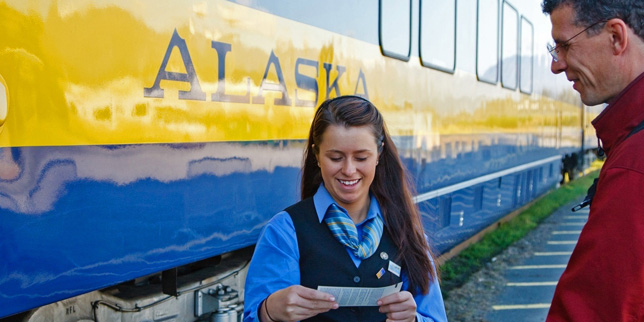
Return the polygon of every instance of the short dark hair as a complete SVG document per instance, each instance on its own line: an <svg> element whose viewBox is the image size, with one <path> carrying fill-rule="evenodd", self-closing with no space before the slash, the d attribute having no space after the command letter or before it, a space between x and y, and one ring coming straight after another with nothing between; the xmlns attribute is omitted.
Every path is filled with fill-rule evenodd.
<svg viewBox="0 0 644 322"><path fill-rule="evenodd" d="M370 190L380 205L386 228L398 249L403 268L407 269L410 286L409 290L414 295L417 291L426 294L429 290L429 283L438 279L431 266L433 255L426 241L419 211L412 198L413 188L398 154L397 150L388 132L382 116L375 106L367 99L357 96L348 95L335 98L323 102L316 112L310 129L307 147L305 148L301 182L301 199L313 196L323 181L316 157L324 133L330 125L349 127L369 126L379 147L379 163Z"/></svg>
<svg viewBox="0 0 644 322"><path fill-rule="evenodd" d="M568 5L572 7L576 15L574 24L585 27L597 22L617 18L623 20L634 32L641 39L644 41L644 1L640 0L544 0L542 4L543 13L550 14L556 9L562 6ZM590 30L597 31L602 25L600 24Z"/></svg>

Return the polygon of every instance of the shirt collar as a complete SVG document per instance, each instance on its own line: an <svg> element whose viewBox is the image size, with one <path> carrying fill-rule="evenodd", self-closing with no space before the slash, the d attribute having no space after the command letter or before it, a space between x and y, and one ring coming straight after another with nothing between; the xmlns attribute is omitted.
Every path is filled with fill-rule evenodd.
<svg viewBox="0 0 644 322"><path fill-rule="evenodd" d="M324 184L320 184L319 188L313 197L315 207L318 217L320 223L322 222L330 205L335 204L346 213L346 210L335 202L333 198L324 186ZM375 218L377 216L382 217L379 204L374 195L370 193L370 204L366 218L363 222L369 219Z"/></svg>
<svg viewBox="0 0 644 322"><path fill-rule="evenodd" d="M601 140L604 151L608 154L613 146L618 144L625 139L629 132L641 122L644 118L644 110L641 106L641 102L644 101L644 72L627 86L592 122L596 130L597 135Z"/></svg>

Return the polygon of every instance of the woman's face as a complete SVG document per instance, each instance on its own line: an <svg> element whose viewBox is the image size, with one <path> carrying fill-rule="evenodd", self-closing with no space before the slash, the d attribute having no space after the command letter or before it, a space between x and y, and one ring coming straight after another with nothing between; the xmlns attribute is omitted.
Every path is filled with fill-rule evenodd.
<svg viewBox="0 0 644 322"><path fill-rule="evenodd" d="M373 181L379 156L377 143L370 126L348 127L331 125L324 132L319 148L318 159L322 177L326 188L337 203L350 212L358 210L368 205L370 185Z"/></svg>

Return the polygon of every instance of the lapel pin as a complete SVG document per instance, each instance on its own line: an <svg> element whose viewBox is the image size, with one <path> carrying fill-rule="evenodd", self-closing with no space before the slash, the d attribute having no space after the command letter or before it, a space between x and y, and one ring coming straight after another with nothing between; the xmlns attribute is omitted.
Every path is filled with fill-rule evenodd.
<svg viewBox="0 0 644 322"><path fill-rule="evenodd" d="M385 252L381 252L380 255L381 259L386 260L390 259L389 258L388 254Z"/></svg>
<svg viewBox="0 0 644 322"><path fill-rule="evenodd" d="M379 280L386 272L384 269L385 268L381 268L377 273L376 275Z"/></svg>

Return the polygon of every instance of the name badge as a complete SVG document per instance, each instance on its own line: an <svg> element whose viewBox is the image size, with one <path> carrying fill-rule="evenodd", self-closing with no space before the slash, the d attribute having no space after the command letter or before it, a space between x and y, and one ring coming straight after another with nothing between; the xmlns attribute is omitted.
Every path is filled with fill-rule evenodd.
<svg viewBox="0 0 644 322"><path fill-rule="evenodd" d="M401 267L392 261L389 261L388 270L388 271L397 276L400 277L401 269Z"/></svg>

